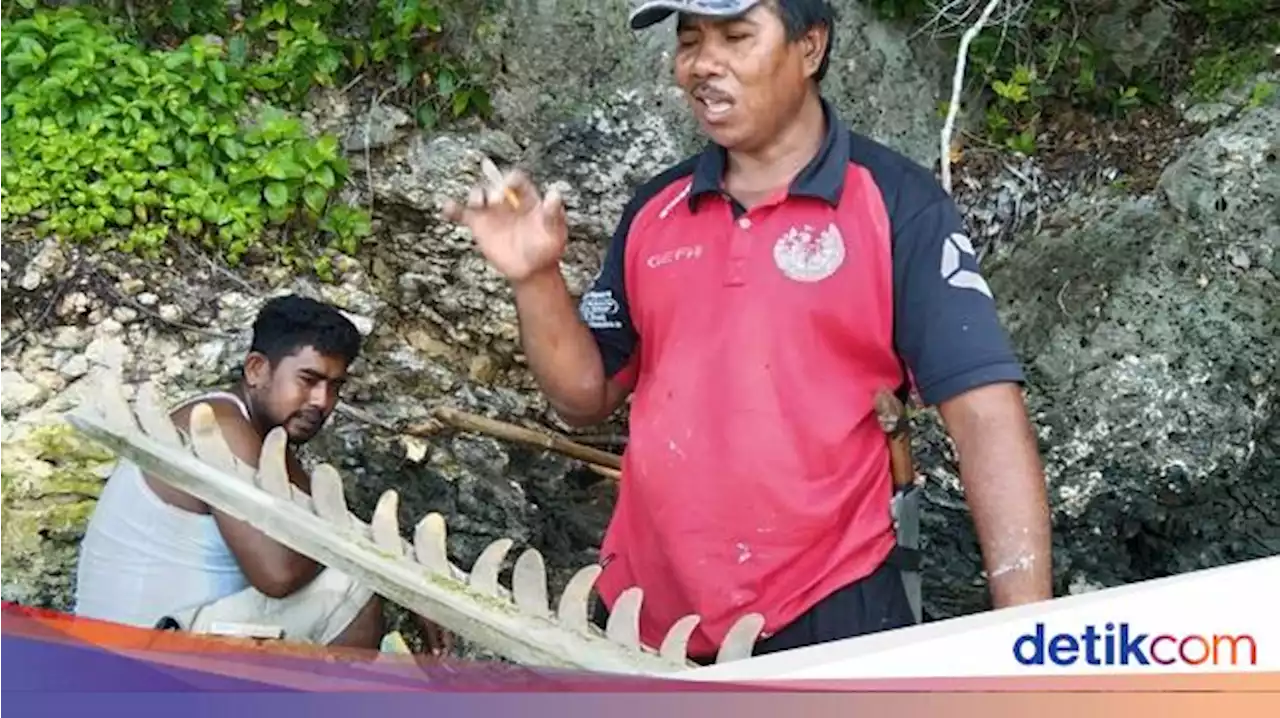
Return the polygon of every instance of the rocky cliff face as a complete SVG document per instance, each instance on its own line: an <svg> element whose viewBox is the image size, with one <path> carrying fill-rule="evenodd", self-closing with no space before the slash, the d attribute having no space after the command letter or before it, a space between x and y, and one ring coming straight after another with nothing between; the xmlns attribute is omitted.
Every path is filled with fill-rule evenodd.
<svg viewBox="0 0 1280 718"><path fill-rule="evenodd" d="M488 541L507 536L546 553L555 591L571 571L590 561L612 505L611 485L572 459L442 427L428 439L403 436L395 427L427 420L433 405L444 404L529 426L558 427L524 369L509 292L463 233L438 222L438 200L475 182L480 154L523 166L568 197L572 237L564 265L572 290L581 292L593 275L631 187L699 145L664 67L669 30L633 36L624 26L625 3L594 0L515 2L486 41L501 48L504 70L496 97L497 124L430 135L415 132L406 113L356 94L318 94L307 118L315 128L339 132L354 164L349 199L374 206L376 237L355 257L339 259L334 284L314 283L266 266L231 273L179 244L168 263L153 264L30 240L6 229L4 280L4 598L66 609L78 537L101 475L103 456L44 429L75 402L90 366L119 351L131 380L157 379L173 399L229 380L247 345L249 323L261 302L275 292L298 291L328 299L349 310L368 339L347 402L308 454L339 466L356 512L367 517L382 490L399 490L402 527L435 510L448 516L453 560L468 567ZM1276 275L1280 268L1280 107L1273 103L1224 119L1166 171L1158 193L1145 197L1079 193L987 258L988 275L1031 376L1029 396L1041 437L1054 505L1059 591L1106 586L1280 551L1276 418ZM843 10L828 93L853 126L930 165L936 160L936 108L949 67L850 5ZM925 415L916 446L928 477L926 608L934 619L980 610L987 602L979 556L947 444L935 419ZM963 206L977 223L1026 218L993 193L967 193Z"/></svg>
<svg viewBox="0 0 1280 718"><path fill-rule="evenodd" d="M1166 168L1154 193L1138 197L1105 190L1070 197L1044 218L1037 231L1024 232L986 260L985 269L1029 374L1028 398L1039 433L1054 513L1057 590L1072 593L1280 553L1280 432L1276 414L1278 310L1275 300L1280 283L1280 102L1236 111L1229 121L1208 131ZM921 448L934 478L928 594L936 615L956 615L986 605L978 555L946 448L936 424L927 421Z"/></svg>

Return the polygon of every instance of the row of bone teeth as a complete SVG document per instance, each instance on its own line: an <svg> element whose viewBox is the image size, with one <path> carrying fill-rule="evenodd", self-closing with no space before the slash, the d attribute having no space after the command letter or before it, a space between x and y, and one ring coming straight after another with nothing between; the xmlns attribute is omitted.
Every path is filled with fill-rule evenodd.
<svg viewBox="0 0 1280 718"><path fill-rule="evenodd" d="M480 553L469 575L448 562L445 521L441 513L428 513L415 527L412 545L401 537L397 516L398 494L390 489L380 496L368 525L349 512L340 475L330 464L320 464L312 473L311 496L290 483L285 465L286 436L283 428L276 428L265 437L257 470L234 456L216 424L211 407L201 403L191 409L189 439L184 440L164 410L155 386L148 382L138 388L134 409L130 407L117 380L107 373L96 396L99 412L110 431L127 439L138 430L162 444L192 454L206 464L224 470L275 497L287 499L302 510L347 534L353 540L371 542L392 561L410 561L438 575L451 577L477 593L508 602L525 615L546 619L569 631L597 638L600 632L587 620L587 604L601 567L595 564L580 569L566 585L553 618L549 605L545 565L542 555L534 548L525 549L514 564L510 592L500 585L498 578L502 565L514 543L509 537L495 540ZM603 635L610 643L651 655L654 651L640 642L639 617L644 593L638 586L622 591L612 609ZM740 618L728 632L717 654L717 663L747 658L764 624L760 614L748 614ZM691 613L672 625L655 653L666 661L687 666L687 644L700 618Z"/></svg>

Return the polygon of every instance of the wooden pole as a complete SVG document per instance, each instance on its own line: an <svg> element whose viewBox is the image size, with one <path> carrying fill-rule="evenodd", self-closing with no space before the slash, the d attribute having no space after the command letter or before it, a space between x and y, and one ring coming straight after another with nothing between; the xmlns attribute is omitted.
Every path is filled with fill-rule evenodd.
<svg viewBox="0 0 1280 718"><path fill-rule="evenodd" d="M385 431L428 439L439 431L439 424L446 424L460 430L481 433L503 440L512 441L555 451L587 463L592 470L601 475L616 480L620 478L621 456L572 441L565 436L545 431L538 431L450 407L437 407L432 412L433 420L404 427L395 427L379 420L364 411L341 403L337 409L347 415Z"/></svg>
<svg viewBox="0 0 1280 718"><path fill-rule="evenodd" d="M458 429L483 433L494 437L549 449L583 461L616 470L621 470L621 458L617 455L577 443L561 435L534 430L449 407L437 407L433 413L437 419Z"/></svg>

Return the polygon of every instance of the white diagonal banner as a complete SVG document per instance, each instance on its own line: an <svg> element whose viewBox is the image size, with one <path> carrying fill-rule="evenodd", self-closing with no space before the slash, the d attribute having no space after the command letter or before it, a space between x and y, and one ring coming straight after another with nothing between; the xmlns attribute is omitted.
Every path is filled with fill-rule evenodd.
<svg viewBox="0 0 1280 718"><path fill-rule="evenodd" d="M867 678L960 677L1245 672L1280 671L1280 557L1271 557L1020 606L681 672L673 677L692 680L849 679Z"/></svg>

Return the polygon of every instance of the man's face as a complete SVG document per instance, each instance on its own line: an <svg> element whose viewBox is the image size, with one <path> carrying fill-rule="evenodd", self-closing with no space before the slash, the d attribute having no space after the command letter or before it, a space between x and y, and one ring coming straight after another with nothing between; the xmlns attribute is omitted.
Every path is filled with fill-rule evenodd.
<svg viewBox="0 0 1280 718"><path fill-rule="evenodd" d="M336 406L340 390L346 381L347 367L342 357L324 355L308 346L284 358L273 368L264 357L252 355L245 369L253 373L254 386L251 390L255 412L272 427L283 426L287 431L290 441L297 444L305 443L316 435Z"/></svg>
<svg viewBox="0 0 1280 718"><path fill-rule="evenodd" d="M743 15L730 19L680 14L678 22L678 39L674 65L677 84L683 89L700 124L713 141L727 148L752 149L766 142L795 111L805 95L807 79L815 64L811 58L811 38L789 44L783 21L767 3L760 3Z"/></svg>

